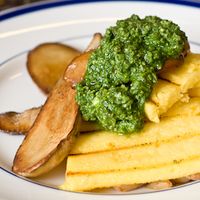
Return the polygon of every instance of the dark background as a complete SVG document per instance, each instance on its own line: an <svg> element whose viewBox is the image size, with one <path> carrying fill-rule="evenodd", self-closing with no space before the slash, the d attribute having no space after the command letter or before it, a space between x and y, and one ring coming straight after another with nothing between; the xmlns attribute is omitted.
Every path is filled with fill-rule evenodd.
<svg viewBox="0 0 200 200"><path fill-rule="evenodd" d="M3 10L8 9L14 7L23 5L36 2L44 2L48 0L0 0L0 11ZM174 1L178 2L176 1L182 2L180 1L184 2L187 1L192 3L190 4L194 3L192 4L198 4L199 7L200 0L176 0ZM173 2L174 0L169 0L167 1L169 2ZM55 0L50 0L53 1L57 1ZM164 0L160 0L160 1L161 2ZM77 0L73 0L75 1ZM159 1L159 0L156 0L158 1Z"/></svg>
<svg viewBox="0 0 200 200"><path fill-rule="evenodd" d="M34 2L44 1L46 0L0 0L0 10L2 10L18 6Z"/></svg>

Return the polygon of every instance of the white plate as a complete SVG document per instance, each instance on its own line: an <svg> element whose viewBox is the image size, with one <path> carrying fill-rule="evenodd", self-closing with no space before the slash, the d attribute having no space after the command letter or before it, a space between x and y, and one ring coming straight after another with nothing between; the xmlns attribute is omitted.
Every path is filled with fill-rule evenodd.
<svg viewBox="0 0 200 200"><path fill-rule="evenodd" d="M91 37L94 32L104 32L106 27L114 23L116 19L125 18L134 13L143 17L146 15L155 15L172 20L178 24L187 33L191 46L192 52L200 52L200 8L200 4L193 1L186 1L182 2L183 5L177 4L149 2L133 2L129 1L117 2L112 1L108 2L73 3L70 1L57 1L53 2L47 2L26 7L22 7L17 10L2 12L0 16L1 23L0 30L0 112L11 111L21 111L28 108L40 105L44 102L45 97L35 85L29 76L26 70L26 61L27 51L39 44L43 42L61 41L83 50L87 45ZM112 200L121 199L149 200L174 199L191 199L195 200L200 198L200 183L195 182L176 188L168 190L156 192L143 189L135 191L131 193L119 195L99 194L96 195L92 194L67 192L55 189L57 185L62 184L64 179L64 164L49 174L38 179L32 180L25 179L17 176L11 172L12 163L15 153L24 136L11 136L1 132L0 137L0 199L14 200L53 199L60 199L58 200L71 199L94 200L103 198Z"/></svg>

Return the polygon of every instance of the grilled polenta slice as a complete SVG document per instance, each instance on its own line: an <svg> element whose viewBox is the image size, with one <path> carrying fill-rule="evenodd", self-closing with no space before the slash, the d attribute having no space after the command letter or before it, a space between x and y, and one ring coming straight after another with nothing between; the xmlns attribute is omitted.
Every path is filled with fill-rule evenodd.
<svg viewBox="0 0 200 200"><path fill-rule="evenodd" d="M154 123L147 123L142 131L138 134L129 135L129 136L120 135L110 132L96 132L88 134L80 135L75 144L67 161L66 179L65 183L61 186L62 189L74 191L88 191L96 188L109 187L114 187L119 185L140 184L163 180L174 179L200 172L200 127L199 123L200 117L199 115L193 116L184 115L186 116L167 117L163 118L158 124ZM193 99L191 104L196 103L199 99Z"/></svg>
<svg viewBox="0 0 200 200"><path fill-rule="evenodd" d="M178 102L172 107L174 112L168 110L168 115L161 119L160 123L147 123L144 128L140 133L127 136L119 135L109 132L96 132L88 134L80 135L73 148L67 162L66 179L65 183L61 187L62 189L74 191L88 191L97 188L114 187L120 185L143 184L162 180L175 179L200 172L200 128L199 121L200 119L199 112L192 109L195 107L200 107L200 98L191 98L188 103Z"/></svg>
<svg viewBox="0 0 200 200"><path fill-rule="evenodd" d="M159 110L159 114L165 113L174 103L181 99L182 96L180 87L172 83L162 80L158 80L158 81L154 87L150 98L151 100L152 101L157 105Z"/></svg>
<svg viewBox="0 0 200 200"><path fill-rule="evenodd" d="M161 122L160 121L159 116L159 109L157 105L151 101L150 100L146 102L144 107L146 118L150 121L157 123Z"/></svg>
<svg viewBox="0 0 200 200"><path fill-rule="evenodd" d="M177 116L175 117L166 117L161 120L158 124L150 122L145 124L144 128L137 134L131 134L127 136L121 135L111 132L105 131L101 131L82 134L78 137L70 153L71 154L83 154L88 153L105 151L132 147L144 144L159 143L162 141L166 141L176 137L184 137L193 134L200 133L200 116Z"/></svg>
<svg viewBox="0 0 200 200"><path fill-rule="evenodd" d="M163 69L159 75L159 77L168 81L161 80L159 79L152 92L150 99L150 101L145 104L145 113L147 118L151 121L158 123L160 120L160 115L166 113L178 100L184 101L188 101L183 97L187 97L186 92L188 92L190 97L200 97L200 84L199 80L200 74L200 54L196 54L190 53L185 59L183 64L179 66L172 66L169 68Z"/></svg>
<svg viewBox="0 0 200 200"><path fill-rule="evenodd" d="M147 168L151 166L158 166L173 162L174 161L187 159L191 157L196 157L200 156L200 131L198 135L197 133L181 137L182 136L171 138L172 139L157 142L153 142L149 144L143 144L127 148L126 148L96 152L85 154L72 155L68 157L67 166L67 174L84 173L89 173L102 172L114 170L123 170L135 168Z"/></svg>
<svg viewBox="0 0 200 200"><path fill-rule="evenodd" d="M195 98L190 98L188 103L186 102L179 101L172 106L167 112L162 115L162 117L171 117L181 115L185 115L190 116L199 115L200 113L200 98L198 97L193 97Z"/></svg>
<svg viewBox="0 0 200 200"><path fill-rule="evenodd" d="M65 183L60 187L65 190L78 191L87 191L91 190L95 188L102 188L116 186L124 184L135 184L146 183L163 180L173 179L186 176L192 174L198 173L200 168L200 156L193 157L183 160L176 160L162 165L145 167L137 168L131 168L123 170L118 170L102 171L94 173L66 173L67 178ZM102 163L102 165L109 165L109 163Z"/></svg>
<svg viewBox="0 0 200 200"><path fill-rule="evenodd" d="M160 120L159 118L161 114L165 113L172 105L182 98L181 88L178 86L174 84L167 81L161 80L159 79L155 86L154 87L152 93L150 97L150 100L145 103L145 113L147 118L151 121L158 123Z"/></svg>
<svg viewBox="0 0 200 200"><path fill-rule="evenodd" d="M184 60L184 62L182 65L178 66L171 66L170 68L164 69L162 71L159 75L160 77L169 81L176 84L181 86L181 91L184 93L188 91L188 89L192 88L197 85L198 81L199 83L200 71L200 54L189 53Z"/></svg>

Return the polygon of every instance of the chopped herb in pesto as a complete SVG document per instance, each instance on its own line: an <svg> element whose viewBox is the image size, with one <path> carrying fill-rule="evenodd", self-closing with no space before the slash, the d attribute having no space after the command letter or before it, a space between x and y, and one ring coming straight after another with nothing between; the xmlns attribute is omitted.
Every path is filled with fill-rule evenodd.
<svg viewBox="0 0 200 200"><path fill-rule="evenodd" d="M107 29L99 47L92 53L88 63L85 77L83 81L76 86L77 91L76 100L80 106L80 110L84 119L99 122L106 130L110 130L122 133L128 133L137 131L143 128L145 118L144 107L145 102L149 97L152 91L153 86L157 81L157 73L162 67L167 59L178 58L183 50L187 39L184 33L180 30L179 26L170 21L161 19L154 16L148 16L141 20L137 15L133 15L129 18L124 20L119 20L116 25Z"/></svg>

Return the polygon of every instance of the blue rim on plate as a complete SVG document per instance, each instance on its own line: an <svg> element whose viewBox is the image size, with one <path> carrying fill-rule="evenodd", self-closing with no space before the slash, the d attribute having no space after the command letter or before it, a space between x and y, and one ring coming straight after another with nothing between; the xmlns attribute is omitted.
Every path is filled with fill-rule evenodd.
<svg viewBox="0 0 200 200"><path fill-rule="evenodd" d="M107 2L107 0L59 0L57 1L50 1L37 3L33 3L27 6L23 6L13 9L8 9L7 11L3 11L2 14L0 12L0 21L1 21L17 16L28 13L40 10L52 8L56 7L69 5L76 4L84 3L101 2ZM140 2L151 2L168 3L182 5L195 7L200 8L200 1L198 0L160 0L162 1L156 0L140 0ZM110 0L110 2L116 2L121 0ZM125 0L128 1L133 1L137 2L139 0Z"/></svg>
<svg viewBox="0 0 200 200"><path fill-rule="evenodd" d="M46 9L76 4L90 3L103 2L119 2L122 0L68 0L59 0L57 1L48 1L44 2L34 3L16 8L3 11L0 14L0 22L14 17L33 12ZM166 3L180 5L189 6L193 7L200 8L200 0L160 0L162 1L156 0L126 0L124 1L131 2L149 2L162 3ZM164 192L165 191L174 190L193 185L197 183L200 183L200 181L194 181L192 182L171 188L162 190L155 191L151 191L132 194L133 193L124 193L121 195L141 195L152 193ZM50 186L50 185L39 183L30 179L20 176L0 166L0 170L4 171L10 175L17 177L25 181L31 182L31 183L45 187L52 189L58 190L62 191L61 190L55 187ZM73 192L69 191L67 192L76 193L86 194L97 195L120 195L122 194L98 194L90 192ZM22 54L27 52L28 51L24 51L8 59L0 64L0 66L8 62L12 59ZM196 42L191 42L194 44L200 46L200 44Z"/></svg>

